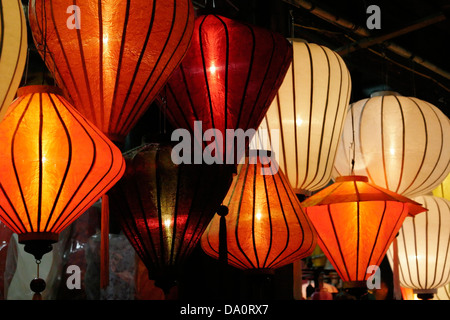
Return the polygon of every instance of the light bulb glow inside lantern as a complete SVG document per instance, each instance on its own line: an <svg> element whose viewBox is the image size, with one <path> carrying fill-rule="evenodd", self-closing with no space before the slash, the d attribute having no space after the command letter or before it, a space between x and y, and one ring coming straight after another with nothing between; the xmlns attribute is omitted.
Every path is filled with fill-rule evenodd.
<svg viewBox="0 0 450 320"><path fill-rule="evenodd" d="M168 218L164 220L164 225L166 228L170 227L172 223L171 219Z"/></svg>
<svg viewBox="0 0 450 320"><path fill-rule="evenodd" d="M209 69L210 73L211 71L211 74L215 74L217 69L215 65L213 63Z"/></svg>

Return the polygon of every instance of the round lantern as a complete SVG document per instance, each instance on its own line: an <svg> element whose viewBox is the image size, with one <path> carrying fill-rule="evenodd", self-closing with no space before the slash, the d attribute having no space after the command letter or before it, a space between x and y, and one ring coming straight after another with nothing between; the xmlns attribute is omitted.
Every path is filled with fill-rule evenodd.
<svg viewBox="0 0 450 320"><path fill-rule="evenodd" d="M293 39L292 43L293 47L293 60L281 86L266 115L260 126L260 132L266 130L273 150L276 154L278 163L296 193L303 193L320 189L326 186L330 180L338 144L347 112L351 89L351 80L349 72L342 58L333 51L323 46L308 43Z"/></svg>
<svg viewBox="0 0 450 320"><path fill-rule="evenodd" d="M34 40L43 58L59 85L71 99L75 107L114 142L122 143L125 137L148 108L173 71L179 64L189 45L193 29L194 11L190 0L145 0L135 1L127 0L83 1L62 0L54 1L35 0L30 2L29 18Z"/></svg>
<svg viewBox="0 0 450 320"><path fill-rule="evenodd" d="M348 113L343 133L336 158L334 176L352 174L352 160L354 160L353 174L368 176L370 182L379 186L408 197L425 194L435 189L450 172L450 123L448 118L437 108L431 104L413 97L404 97L392 92L383 92L352 104Z"/></svg>
<svg viewBox="0 0 450 320"><path fill-rule="evenodd" d="M262 273L271 273L276 269L310 255L314 250L316 243L316 235L312 225L301 207L296 195L291 188L284 174L280 171L273 170L274 167L266 167L273 174L262 174L261 169L270 163L266 156L251 154L246 159L245 163L239 165L231 187L223 202L228 208L228 213L226 217L226 243L228 263L235 267ZM219 259L220 235L220 216L216 215L213 219L204 233L201 240L202 249L211 257Z"/></svg>
<svg viewBox="0 0 450 320"><path fill-rule="evenodd" d="M363 176L343 176L337 178L335 183L318 192L302 202L302 206L310 219L318 235L318 244L336 270L343 281L350 286L356 287L361 286L367 288L366 281L372 275L368 270L371 265L379 267L391 243L395 237L405 218L409 215L413 216L426 210L420 204L402 196L368 182L368 178Z"/></svg>
<svg viewBox="0 0 450 320"><path fill-rule="evenodd" d="M185 261L197 244L202 234L223 200L231 183L233 171L231 166L199 164L175 164L172 158L173 145L168 143L149 143L123 154L127 164L127 169L123 177L110 191L111 214L117 217L125 234L148 270L150 279L155 280L155 284L167 292L175 283Z"/></svg>
<svg viewBox="0 0 450 320"><path fill-rule="evenodd" d="M2 120L9 106L13 100L21 81L27 54L27 32L26 21L23 10L21 0L0 0L0 17L1 21L0 30L0 95L0 121Z"/></svg>
<svg viewBox="0 0 450 320"><path fill-rule="evenodd" d="M196 18L192 43L183 61L171 77L162 93L164 103L161 107L167 115L168 119L175 128L183 128L200 134L195 139L200 146L210 144L203 139L203 133L210 129L215 129L215 141L222 141L222 145L215 148L217 161L236 164L244 154L249 142L268 109L284 77L292 59L292 47L287 40L280 35L251 25L245 24L217 15L207 15ZM226 129L243 130L247 134L245 143L234 148L234 137ZM197 129L195 121L201 122ZM247 133L250 128L253 132Z"/></svg>
<svg viewBox="0 0 450 320"><path fill-rule="evenodd" d="M119 180L125 169L123 158L119 149L110 141L93 125L84 119L62 96L59 88L46 86L28 86L19 89L17 98L10 107L9 111L0 125L0 166L1 170L0 183L0 219L12 230L17 233L19 242L25 244L25 250L33 254L38 261L47 252L51 250L51 243L58 241L58 235L113 186Z"/></svg>
<svg viewBox="0 0 450 320"><path fill-rule="evenodd" d="M427 299L437 292L437 289L450 282L450 201L439 197L424 195L412 198L428 209L428 212L413 217L408 217L404 222L397 237L398 249L399 280L402 287L413 289L418 296ZM387 255L391 264L393 264L393 248L390 248Z"/></svg>

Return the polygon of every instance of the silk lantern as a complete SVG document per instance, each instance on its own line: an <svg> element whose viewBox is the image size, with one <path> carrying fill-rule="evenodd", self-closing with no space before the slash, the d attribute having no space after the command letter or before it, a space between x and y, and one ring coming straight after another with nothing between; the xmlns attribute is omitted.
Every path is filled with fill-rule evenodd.
<svg viewBox="0 0 450 320"><path fill-rule="evenodd" d="M221 165L193 164L175 164L172 158L173 144L163 142L145 144L124 154L128 166L123 178L110 191L111 214L117 217L123 231L147 268L149 273L149 278L155 280L155 284L167 293L175 283L185 261L199 241L202 234L224 198L232 180L233 172L229 166Z"/></svg>
<svg viewBox="0 0 450 320"><path fill-rule="evenodd" d="M311 196L302 202L302 206L310 219L318 235L318 244L336 270L343 281L350 287L366 286L365 282L372 273L367 271L370 266L379 266L403 222L408 215L413 216L426 210L420 204L386 189L377 186L368 182L368 178L364 176L344 176L336 178L336 182Z"/></svg>
<svg viewBox="0 0 450 320"><path fill-rule="evenodd" d="M0 28L0 121L2 120L8 108L15 96L20 83L25 66L27 51L27 32L26 21L23 10L21 0L0 0L0 19L1 23Z"/></svg>
<svg viewBox="0 0 450 320"><path fill-rule="evenodd" d="M302 209L299 201L281 170L277 171L274 162L270 163L267 155L250 154L244 163L239 165L231 187L222 203L228 207L228 213L226 217L226 234L227 262L236 268L265 273L272 273L276 269L310 255L315 248L317 239L313 226ZM201 246L204 252L214 258L219 259L221 216L215 215L201 238ZM268 170L261 171L264 167Z"/></svg>
<svg viewBox="0 0 450 320"><path fill-rule="evenodd" d="M173 127L186 129L193 133L196 145L210 148L218 162L235 164L244 156L245 150L268 109L284 77L292 59L292 47L287 40L280 35L258 27L242 23L217 15L206 15L196 18L191 46L182 62L171 77L161 95L164 102L161 106ZM247 135L239 141L240 145L234 145L234 131L240 129ZM206 135L209 129L216 129L211 137ZM207 140L211 141L214 137L215 143L207 144Z"/></svg>
<svg viewBox="0 0 450 320"><path fill-rule="evenodd" d="M86 1L76 2L69 0L56 1L30 0L29 16L30 24L36 46L41 49L41 55L61 88L72 101L75 107L113 141L120 144L135 124L148 108L173 71L179 64L189 45L193 30L194 11L190 0L146 0L136 1L126 0Z"/></svg>
<svg viewBox="0 0 450 320"><path fill-rule="evenodd" d="M409 217L405 220L397 236L398 250L399 279L401 287L410 288L417 294L419 298L428 299L438 291L436 290L450 282L450 201L442 198L426 195L414 197L413 200L422 204L429 211L413 218ZM389 263L393 265L393 248L391 247L388 252Z"/></svg>
<svg viewBox="0 0 450 320"><path fill-rule="evenodd" d="M346 120L334 167L335 171L334 176L344 175L352 173L352 166L351 161L355 160L353 173L357 175L366 175L371 183L408 197L425 194L436 188L449 173L450 169L450 121L438 108L427 102L413 97L405 97L393 92L381 92L374 95L370 98L359 101L351 105Z"/></svg>
<svg viewBox="0 0 450 320"><path fill-rule="evenodd" d="M269 141L273 148L279 145L279 150L273 150L277 155L277 160L282 170L296 193L303 194L321 189L329 183L331 176L336 153L347 112L351 89L351 79L350 74L342 58L333 51L323 46L298 40L292 38L293 52L293 59L289 69L279 90L260 126L261 136L264 136L264 130L267 130ZM276 135L272 135L276 129Z"/></svg>
<svg viewBox="0 0 450 320"><path fill-rule="evenodd" d="M51 244L58 241L58 235L114 185L120 178L124 171L124 161L119 149L96 128L74 109L62 95L61 91L56 87L48 86L26 86L19 89L17 99L13 102L0 126L0 166L2 173L0 177L0 220L17 234L19 242L25 244L25 250L34 255L38 261L47 252L51 251Z"/></svg>

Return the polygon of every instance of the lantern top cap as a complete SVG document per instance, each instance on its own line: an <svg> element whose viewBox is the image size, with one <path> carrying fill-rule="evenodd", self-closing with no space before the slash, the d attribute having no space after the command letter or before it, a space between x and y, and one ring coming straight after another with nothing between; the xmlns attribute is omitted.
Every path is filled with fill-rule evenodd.
<svg viewBox="0 0 450 320"><path fill-rule="evenodd" d="M401 195L368 182L368 177L352 175L350 176L342 176L337 178L334 184L323 189L302 202L302 207L305 208L322 205L331 205L339 203L352 202L381 201L391 201L405 203L408 207L409 215L413 216L427 210L418 203Z"/></svg>
<svg viewBox="0 0 450 320"><path fill-rule="evenodd" d="M386 96L403 96L399 93L394 91L390 91L386 90L387 91L378 91L371 93L370 97L373 98L373 97Z"/></svg>
<svg viewBox="0 0 450 320"><path fill-rule="evenodd" d="M33 93L51 93L59 95L63 95L63 93L61 89L55 86L45 85L30 85L22 87L21 87L17 90L17 94L18 96L22 96Z"/></svg>
<svg viewBox="0 0 450 320"><path fill-rule="evenodd" d="M336 178L336 182L354 181L359 181L368 182L368 178L367 176L357 175L351 175L347 176L340 176Z"/></svg>

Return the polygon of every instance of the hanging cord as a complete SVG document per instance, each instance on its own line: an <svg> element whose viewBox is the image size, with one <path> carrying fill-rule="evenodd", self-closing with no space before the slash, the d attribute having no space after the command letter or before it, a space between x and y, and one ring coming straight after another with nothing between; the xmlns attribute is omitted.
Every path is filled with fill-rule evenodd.
<svg viewBox="0 0 450 320"><path fill-rule="evenodd" d="M109 284L109 220L110 216L109 207L109 196L106 194L101 197L101 235L100 262L100 288L105 289Z"/></svg>
<svg viewBox="0 0 450 320"><path fill-rule="evenodd" d="M41 262L42 261L38 259L36 260L37 270L37 274L36 278L31 281L30 284L30 288L34 293L32 300L42 300L42 297L41 292L45 290L46 286L45 280L39 277L39 267Z"/></svg>
<svg viewBox="0 0 450 320"><path fill-rule="evenodd" d="M219 239L219 261L224 265L228 264L228 257L227 240L227 236L226 217L229 211L227 206L221 205L218 210L217 213L220 217Z"/></svg>
<svg viewBox="0 0 450 320"><path fill-rule="evenodd" d="M351 175L354 175L354 170L356 154L355 139L355 131L354 118L354 114L353 107L350 108L351 113L351 117L352 133L352 142L350 147L350 151L352 152L351 168L350 173L351 171Z"/></svg>
<svg viewBox="0 0 450 320"><path fill-rule="evenodd" d="M30 56L30 48L27 48L27 54L25 67L24 74L22 80L22 82L21 87L26 85L28 81L29 62Z"/></svg>

